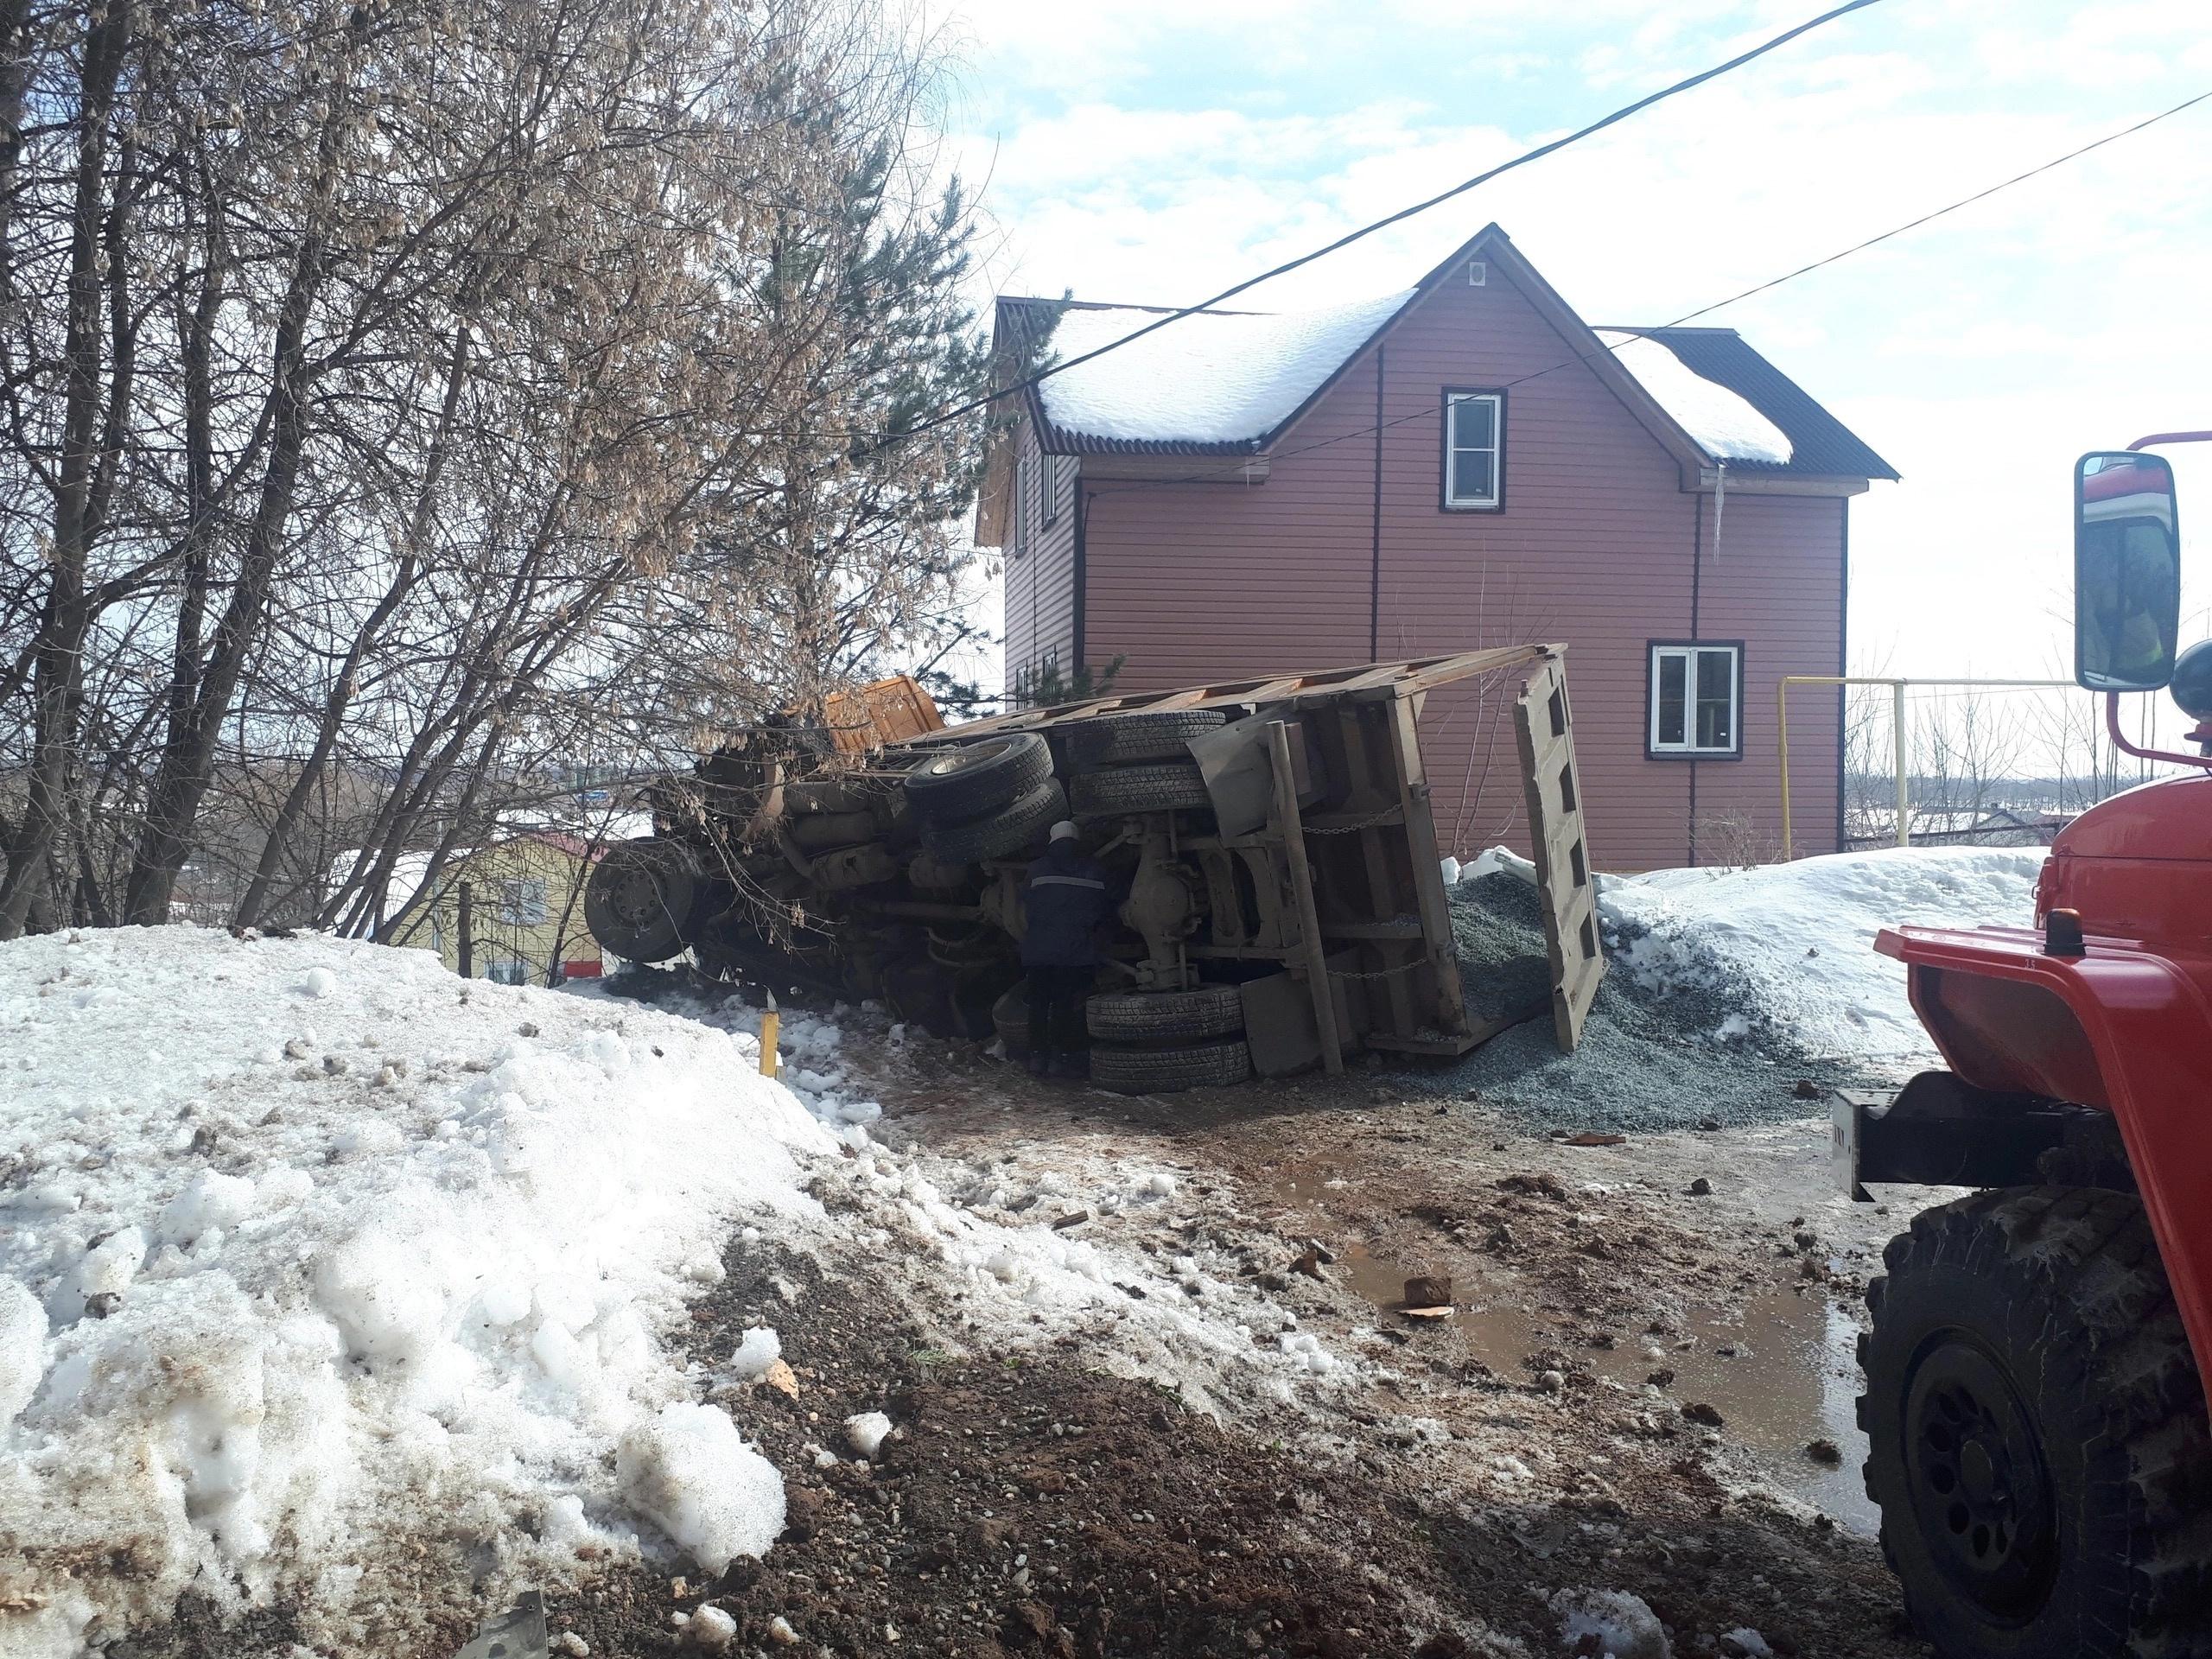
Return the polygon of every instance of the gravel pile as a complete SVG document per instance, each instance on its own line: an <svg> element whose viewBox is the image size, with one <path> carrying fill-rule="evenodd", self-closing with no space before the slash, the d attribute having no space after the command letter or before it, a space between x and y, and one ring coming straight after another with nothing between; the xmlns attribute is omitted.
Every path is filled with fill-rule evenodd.
<svg viewBox="0 0 2212 1659"><path fill-rule="evenodd" d="M1543 1012L1445 1067L1414 1070L1405 1079L1417 1090L1449 1097L1473 1095L1526 1128L1650 1132L1802 1117L1824 1112L1827 1089L1878 1082L1862 1065L1808 1056L1775 1040L1743 989L1732 987L1681 988L1663 994L1639 987L1625 971L1607 973L1573 1055L1561 1055L1555 1044L1548 1004L1549 972L1535 889L1515 875L1500 872L1451 888L1453 930L1469 1014L1477 1022L1542 1002ZM1802 1098L1800 1080L1819 1084L1823 1098ZM1608 950L1624 942L1608 928Z"/></svg>

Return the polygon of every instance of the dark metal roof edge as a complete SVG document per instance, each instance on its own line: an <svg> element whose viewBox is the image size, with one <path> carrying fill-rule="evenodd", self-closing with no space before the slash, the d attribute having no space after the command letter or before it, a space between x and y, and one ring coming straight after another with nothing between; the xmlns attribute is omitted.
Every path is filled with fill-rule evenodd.
<svg viewBox="0 0 2212 1659"><path fill-rule="evenodd" d="M1853 478L1900 481L1898 471L1810 393L1732 327L1693 327L1661 325L1607 325L1614 332L1631 334L1672 347L1676 338L1691 346L1720 348L1716 354L1700 353L1700 363L1675 353L1686 367L1742 397L1791 439L1794 458L1789 464L1733 459L1726 462L1731 472L1773 476ZM1738 353L1757 367L1755 376L1732 376L1728 357ZM1816 459L1808 463L1794 459L1798 449L1810 450ZM1781 407L1770 394L1777 388L1782 391Z"/></svg>

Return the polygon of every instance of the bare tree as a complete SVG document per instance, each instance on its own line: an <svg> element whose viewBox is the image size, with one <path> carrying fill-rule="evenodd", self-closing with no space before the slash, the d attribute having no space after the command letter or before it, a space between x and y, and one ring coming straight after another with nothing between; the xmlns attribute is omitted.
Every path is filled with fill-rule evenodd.
<svg viewBox="0 0 2212 1659"><path fill-rule="evenodd" d="M672 0L642 9L604 0L310 0L288 7L233 0L178 13L105 0L1 13L0 112L11 116L0 151L0 410L11 427L0 488L0 705L20 717L0 743L0 936L63 919L162 921L183 906L247 925L275 917L370 931L390 912L394 872L437 868L517 810L574 810L579 758L604 778L649 771L712 730L950 638L968 549L945 534L972 494L976 422L925 419L979 385L982 360L961 296L971 217L925 138L933 76L929 41L846 0Z"/></svg>

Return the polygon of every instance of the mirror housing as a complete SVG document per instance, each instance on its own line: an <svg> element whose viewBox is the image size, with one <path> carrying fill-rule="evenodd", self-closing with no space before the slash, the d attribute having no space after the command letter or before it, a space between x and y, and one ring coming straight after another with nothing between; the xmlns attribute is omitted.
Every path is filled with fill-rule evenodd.
<svg viewBox="0 0 2212 1659"><path fill-rule="evenodd" d="M2077 684L2094 691L2155 691L2171 682L2176 661L2180 610L2179 543L2175 486L2171 465L2161 456L2138 452L2096 452L2082 457L2076 467L2075 497L2075 606Z"/></svg>

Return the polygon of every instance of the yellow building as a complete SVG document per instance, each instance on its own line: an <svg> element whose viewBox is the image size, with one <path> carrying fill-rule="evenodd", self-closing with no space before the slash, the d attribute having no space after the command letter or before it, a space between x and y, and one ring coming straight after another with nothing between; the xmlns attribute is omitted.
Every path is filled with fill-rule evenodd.
<svg viewBox="0 0 2212 1659"><path fill-rule="evenodd" d="M469 975L508 983L548 985L566 978L595 976L602 971L601 952L583 922L583 891L598 852L580 837L555 831L529 831L517 834L454 859L440 872L435 896L407 920L397 944L429 944L454 972L461 972L463 891L467 892Z"/></svg>

